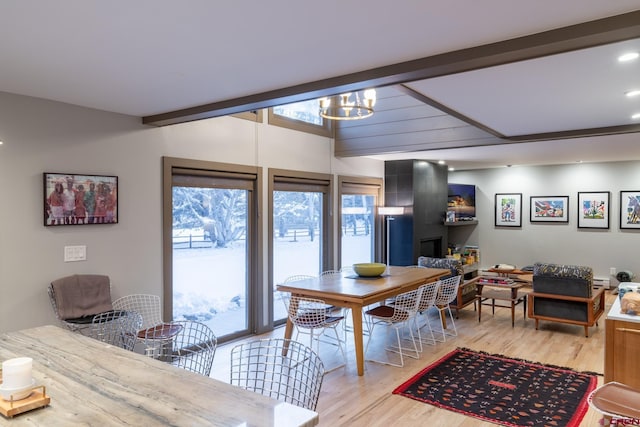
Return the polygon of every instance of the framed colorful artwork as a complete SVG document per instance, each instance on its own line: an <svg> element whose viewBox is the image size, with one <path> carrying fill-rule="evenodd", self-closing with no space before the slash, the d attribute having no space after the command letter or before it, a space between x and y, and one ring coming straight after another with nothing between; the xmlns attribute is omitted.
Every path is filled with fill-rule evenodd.
<svg viewBox="0 0 640 427"><path fill-rule="evenodd" d="M610 191L603 191L601 192L578 192L578 228L596 228L609 229Z"/></svg>
<svg viewBox="0 0 640 427"><path fill-rule="evenodd" d="M495 193L495 226L514 227L521 227L522 209L522 193Z"/></svg>
<svg viewBox="0 0 640 427"><path fill-rule="evenodd" d="M114 176L60 173L43 173L44 186L44 226L112 224L118 222L118 177Z"/></svg>
<svg viewBox="0 0 640 427"><path fill-rule="evenodd" d="M640 229L640 191L620 191L620 229Z"/></svg>
<svg viewBox="0 0 640 427"><path fill-rule="evenodd" d="M553 222L568 223L569 219L568 212L569 200L569 196L530 196L530 222Z"/></svg>

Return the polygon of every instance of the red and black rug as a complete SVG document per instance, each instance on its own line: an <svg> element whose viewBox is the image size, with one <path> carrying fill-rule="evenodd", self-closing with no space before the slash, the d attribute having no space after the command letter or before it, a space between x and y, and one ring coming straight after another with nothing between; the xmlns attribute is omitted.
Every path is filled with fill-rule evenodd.
<svg viewBox="0 0 640 427"><path fill-rule="evenodd" d="M473 417L505 426L578 426L588 408L587 396L597 385L596 373L577 372L568 368L545 365L462 348L458 348L426 368L393 391L394 393Z"/></svg>

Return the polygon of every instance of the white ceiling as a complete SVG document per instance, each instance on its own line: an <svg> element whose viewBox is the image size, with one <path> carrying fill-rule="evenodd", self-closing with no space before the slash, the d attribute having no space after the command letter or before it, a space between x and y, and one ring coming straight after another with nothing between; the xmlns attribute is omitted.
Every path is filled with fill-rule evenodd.
<svg viewBox="0 0 640 427"><path fill-rule="evenodd" d="M524 36L588 21L640 10L640 0L569 0L561 1L467 0L457 1L401 0L397 1L329 0L314 4L290 0L274 0L267 2L225 2L205 0L170 1L166 0L108 1L88 0L7 0L0 3L0 91L54 100L124 114L144 117L300 85L457 50ZM417 91L506 136L629 123L631 102L640 112L640 99L626 100L620 91L640 87L640 62L623 67L615 61L618 53L627 48L640 50L638 42L629 42L425 80L409 84ZM597 138L578 138L559 141L511 144L503 146L389 155L381 158L413 158L444 159L458 168L489 167L501 164L531 164L550 163L548 150L554 150L553 162L620 160L640 159L637 133Z"/></svg>

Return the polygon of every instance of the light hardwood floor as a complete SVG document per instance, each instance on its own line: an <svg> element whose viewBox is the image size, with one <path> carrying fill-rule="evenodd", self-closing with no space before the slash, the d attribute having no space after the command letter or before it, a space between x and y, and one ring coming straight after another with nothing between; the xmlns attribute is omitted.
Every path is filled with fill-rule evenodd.
<svg viewBox="0 0 640 427"><path fill-rule="evenodd" d="M330 372L325 375L317 409L320 415L320 426L417 426L421 425L440 426L492 426L496 425L393 394L393 390L428 365L458 347L462 347L584 371L603 373L604 365L604 319L615 296L608 294L606 311L599 321L599 326L591 328L589 338L584 338L584 327L540 321L540 330L535 330L534 321L530 319L523 320L522 306L517 306L515 327L511 327L510 309L496 307L496 313L492 316L490 307L483 306L482 322L478 323L476 312L471 305L461 311L456 321L458 336L425 348L419 360L405 358L405 366L401 368L370 362L366 362L365 375L361 377L356 375L355 358L351 334L347 338L347 366ZM229 352L236 342L218 347L211 377L229 382ZM334 366L341 361L332 347L321 345L320 353L325 365ZM602 417L590 408L580 425L585 426L598 426ZM379 344L385 337L377 333L367 356L385 357ZM283 337L284 329L279 327L272 334L250 338L254 339L269 336ZM437 313L429 312L433 325L437 324ZM603 377L598 375L598 385L602 384Z"/></svg>

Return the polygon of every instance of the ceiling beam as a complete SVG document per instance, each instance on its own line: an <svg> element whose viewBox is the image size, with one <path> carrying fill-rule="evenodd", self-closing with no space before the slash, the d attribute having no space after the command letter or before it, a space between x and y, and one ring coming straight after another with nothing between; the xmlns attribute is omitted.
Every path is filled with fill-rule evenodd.
<svg viewBox="0 0 640 427"><path fill-rule="evenodd" d="M640 10L633 12L494 43L455 51L350 74L232 99L144 117L142 119L143 124L158 126L162 126L222 116L333 95L344 92L404 83L505 64L633 39L640 38Z"/></svg>

